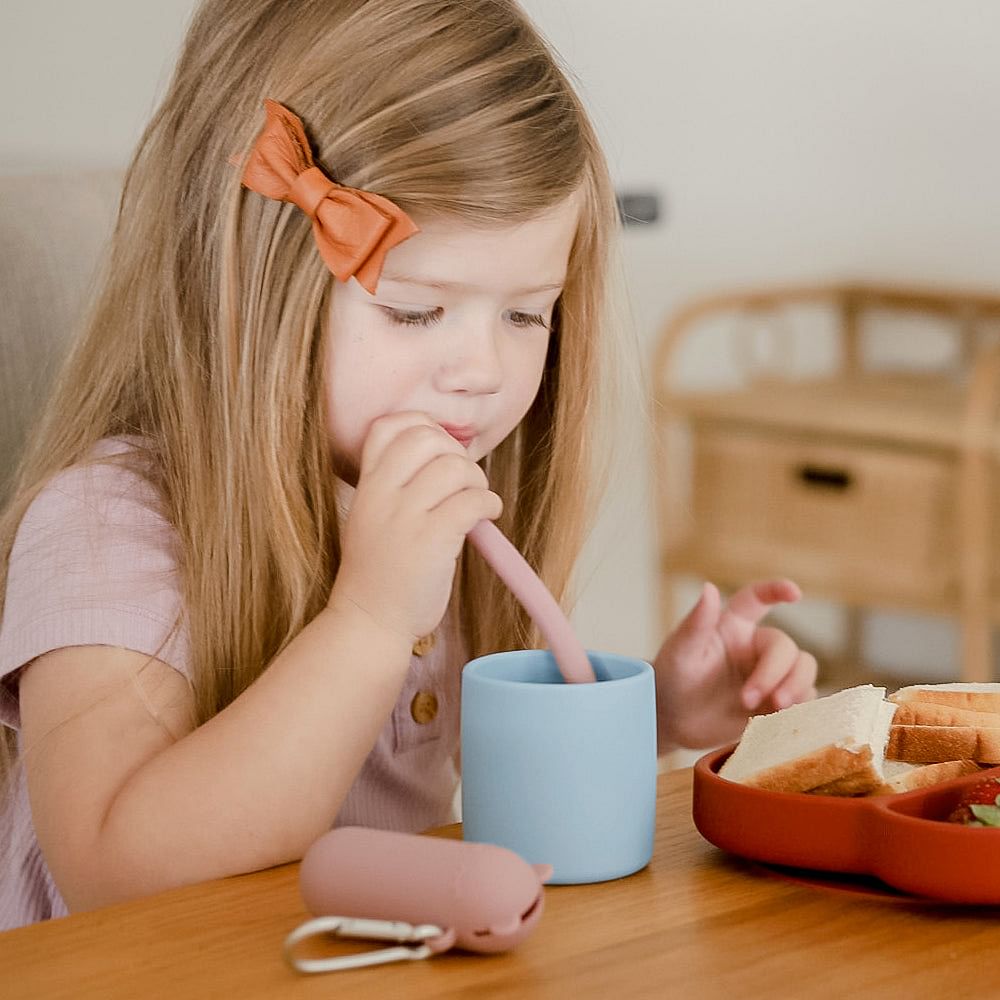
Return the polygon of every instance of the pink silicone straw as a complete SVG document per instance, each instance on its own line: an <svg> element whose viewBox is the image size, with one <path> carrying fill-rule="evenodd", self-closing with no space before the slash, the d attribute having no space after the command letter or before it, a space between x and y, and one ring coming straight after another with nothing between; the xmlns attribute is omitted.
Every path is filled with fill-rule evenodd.
<svg viewBox="0 0 1000 1000"><path fill-rule="evenodd" d="M482 520L470 531L467 537L527 611L548 643L552 654L566 683L595 682L596 677L588 657L569 621L550 592L517 549L491 521Z"/></svg>

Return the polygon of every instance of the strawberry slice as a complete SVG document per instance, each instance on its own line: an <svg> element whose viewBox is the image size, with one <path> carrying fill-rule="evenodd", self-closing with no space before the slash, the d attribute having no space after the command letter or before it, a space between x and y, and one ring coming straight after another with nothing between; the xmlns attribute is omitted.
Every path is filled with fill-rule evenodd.
<svg viewBox="0 0 1000 1000"><path fill-rule="evenodd" d="M973 826L1000 827L1000 777L994 776L977 782L964 791L956 807L948 817L947 821Z"/></svg>

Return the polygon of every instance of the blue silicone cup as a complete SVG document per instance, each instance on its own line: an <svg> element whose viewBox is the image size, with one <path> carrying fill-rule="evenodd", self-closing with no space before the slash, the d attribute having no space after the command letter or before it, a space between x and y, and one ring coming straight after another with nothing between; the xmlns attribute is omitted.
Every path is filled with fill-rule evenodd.
<svg viewBox="0 0 1000 1000"><path fill-rule="evenodd" d="M656 730L654 673L649 663L619 655L587 651L598 679L596 683L566 684L548 651L524 650L489 655L469 662L463 670L461 723L463 836L467 840L490 843L511 849L530 863L552 864L555 884L599 882L622 877L646 867L652 855L656 804Z"/></svg>

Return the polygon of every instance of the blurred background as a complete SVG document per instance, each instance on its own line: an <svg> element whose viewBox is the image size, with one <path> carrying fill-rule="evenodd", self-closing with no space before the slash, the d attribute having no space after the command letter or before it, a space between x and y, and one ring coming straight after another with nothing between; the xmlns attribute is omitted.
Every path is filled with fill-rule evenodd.
<svg viewBox="0 0 1000 1000"><path fill-rule="evenodd" d="M960 288L1000 294L1000 63L996 58L1000 5L983 0L747 0L738 4L719 0L525 0L524 5L562 55L603 135L617 188L644 221L624 228L622 269L630 328L647 382L635 385L633 430L621 444L613 485L583 563L576 622L591 647L652 657L668 625L697 595L697 573L674 587L673 611L661 611L655 464L662 459L646 421L654 355L666 321L693 299L730 291L816 283L861 282ZM193 1L7 0L0 10L0 84L5 95L0 133L0 180L32 174L122 168L168 77ZM850 622L832 590L807 586L804 605L780 614L801 640L834 657L847 641L880 670L943 680L956 675L960 658L953 606L894 607L891 597ZM716 343L692 338L677 369L681 389L710 381L720 362ZM933 339L898 330L888 336L932 365L943 358L951 379L961 365ZM806 357L829 350L829 336L796 330ZM54 204L74 199L72 185L50 192ZM666 472L683 481L690 471L680 462ZM939 514L951 517L947 492Z"/></svg>

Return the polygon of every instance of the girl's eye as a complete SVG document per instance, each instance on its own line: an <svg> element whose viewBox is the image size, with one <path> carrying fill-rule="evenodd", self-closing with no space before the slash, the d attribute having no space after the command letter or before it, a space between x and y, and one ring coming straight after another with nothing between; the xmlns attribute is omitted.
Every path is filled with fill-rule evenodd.
<svg viewBox="0 0 1000 1000"><path fill-rule="evenodd" d="M541 314L535 314L516 311L509 314L510 322L515 326L524 328L534 326L541 327L545 329L549 329L549 324Z"/></svg>
<svg viewBox="0 0 1000 1000"><path fill-rule="evenodd" d="M429 326L439 321L444 311L439 308L426 311L398 309L389 307L383 307L384 312L394 324L402 326Z"/></svg>
<svg viewBox="0 0 1000 1000"><path fill-rule="evenodd" d="M445 311L441 308L426 310L411 310L384 306L383 310L392 323L401 326L416 326L425 327L430 326L440 321ZM520 311L513 311L508 314L508 320L514 327L525 328L536 326L547 330L549 326L543 315Z"/></svg>

